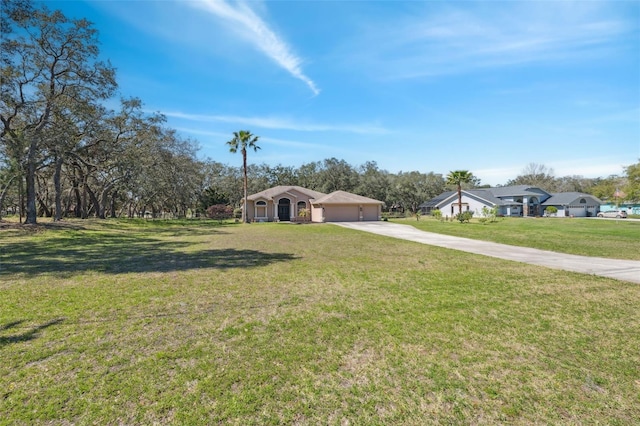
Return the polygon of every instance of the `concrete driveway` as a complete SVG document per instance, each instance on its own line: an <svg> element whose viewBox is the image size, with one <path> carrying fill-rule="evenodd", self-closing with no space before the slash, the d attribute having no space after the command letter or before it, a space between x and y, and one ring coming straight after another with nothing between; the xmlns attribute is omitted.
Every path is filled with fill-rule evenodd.
<svg viewBox="0 0 640 426"><path fill-rule="evenodd" d="M640 284L640 261L622 260L574 255L476 240L421 231L411 226L380 221L378 222L341 222L335 224L343 227L406 240L493 257L537 265L557 269L601 276Z"/></svg>

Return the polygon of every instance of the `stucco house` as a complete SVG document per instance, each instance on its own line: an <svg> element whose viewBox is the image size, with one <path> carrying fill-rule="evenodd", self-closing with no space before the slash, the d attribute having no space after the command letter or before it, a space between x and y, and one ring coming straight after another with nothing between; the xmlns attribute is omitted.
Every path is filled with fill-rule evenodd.
<svg viewBox="0 0 640 426"><path fill-rule="evenodd" d="M498 207L498 215L505 216L542 216L546 207L552 205L558 208L558 216L562 215L579 217L594 216L599 210L601 201L591 195L574 192L552 194L540 188L526 185L511 186L466 190L462 190L462 211L474 211L474 216L482 216L483 207L491 208ZM428 214L437 209L441 211L444 216L455 216L458 212L458 196L457 191L450 191L441 194L419 206L423 214Z"/></svg>
<svg viewBox="0 0 640 426"><path fill-rule="evenodd" d="M381 219L381 213L384 202L343 191L337 191L327 194L298 186L277 186L248 196L247 209L249 221L256 222L287 221L295 222L304 221L319 222L376 221Z"/></svg>

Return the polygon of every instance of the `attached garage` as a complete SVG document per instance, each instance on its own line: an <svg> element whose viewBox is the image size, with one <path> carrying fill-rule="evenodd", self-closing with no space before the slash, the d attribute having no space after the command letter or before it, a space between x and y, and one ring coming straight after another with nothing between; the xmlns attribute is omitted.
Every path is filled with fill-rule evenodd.
<svg viewBox="0 0 640 426"><path fill-rule="evenodd" d="M277 186L248 196L248 220L256 222L269 222L273 221L288 222L310 221L319 223L331 222L376 221L381 220L381 215L383 202L362 196L343 191L337 191L327 194L296 186Z"/></svg>
<svg viewBox="0 0 640 426"><path fill-rule="evenodd" d="M554 194L541 205L544 207L553 206L558 209L557 216L588 217L595 217L600 209L601 201L597 198L591 195L577 192L568 192L566 193L562 193Z"/></svg>
<svg viewBox="0 0 640 426"><path fill-rule="evenodd" d="M358 221L359 215L358 206L352 205L343 206L341 205L332 205L334 206L325 205L324 210L324 222L345 222Z"/></svg>
<svg viewBox="0 0 640 426"><path fill-rule="evenodd" d="M313 215L312 220L315 222L343 222L366 221L380 221L383 202L366 197L342 191L336 191L327 195L311 201L314 211L321 211L322 215Z"/></svg>

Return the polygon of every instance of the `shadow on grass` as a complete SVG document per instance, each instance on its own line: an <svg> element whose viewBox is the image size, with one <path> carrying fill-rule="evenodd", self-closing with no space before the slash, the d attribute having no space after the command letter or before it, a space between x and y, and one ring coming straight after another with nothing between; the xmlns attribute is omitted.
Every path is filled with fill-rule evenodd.
<svg viewBox="0 0 640 426"><path fill-rule="evenodd" d="M62 318L58 318L47 322L43 324L34 327L23 333L7 336L0 336L0 348L9 344L24 342L32 340L37 337L37 333L42 330L52 326L60 323L65 320ZM0 326L0 331L2 331L16 327L25 322L21 320L20 321L16 321L6 324Z"/></svg>
<svg viewBox="0 0 640 426"><path fill-rule="evenodd" d="M44 273L71 274L79 272L92 271L115 274L134 272L166 272L205 268L215 268L220 269L258 267L273 263L294 260L296 256L286 253L269 253L253 250L241 249L209 249L184 252L184 248L190 248L194 243L179 241L168 242L142 236L91 234L79 233L70 237L58 237L41 240L4 244L0 245L0 277L21 274L35 275Z"/></svg>

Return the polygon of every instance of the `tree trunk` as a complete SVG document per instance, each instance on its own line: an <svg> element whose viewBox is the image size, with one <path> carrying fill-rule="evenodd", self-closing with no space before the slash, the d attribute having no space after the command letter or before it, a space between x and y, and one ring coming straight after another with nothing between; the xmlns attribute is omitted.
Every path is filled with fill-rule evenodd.
<svg viewBox="0 0 640 426"><path fill-rule="evenodd" d="M0 192L0 220L2 219L2 215L5 197L10 187L12 182L18 175L16 174L10 178L5 187L3 189L1 194Z"/></svg>
<svg viewBox="0 0 640 426"><path fill-rule="evenodd" d="M71 187L68 191L66 198L65 206L64 210L62 214L63 217L66 217L71 207L72 199L72 195L74 192L75 187Z"/></svg>
<svg viewBox="0 0 640 426"><path fill-rule="evenodd" d="M61 171L63 163L63 159L62 156L57 156L55 160L54 182L55 198L55 211L54 222L60 221L62 217L62 210L61 175Z"/></svg>
<svg viewBox="0 0 640 426"><path fill-rule="evenodd" d="M84 186L86 191L88 195L91 202L91 208L87 210L87 217L93 212L96 218L97 217L98 217L100 209L100 203L97 197L94 192L95 191L92 191L87 182Z"/></svg>
<svg viewBox="0 0 640 426"><path fill-rule="evenodd" d="M37 147L36 136L32 136L31 143L28 151L26 173L26 213L25 224L37 224L36 192L35 178L36 172L36 155Z"/></svg>
<svg viewBox="0 0 640 426"><path fill-rule="evenodd" d="M457 186L458 198L459 215L460 214L462 213L462 201L461 186L459 183Z"/></svg>
<svg viewBox="0 0 640 426"><path fill-rule="evenodd" d="M18 201L19 219L19 223L22 224L22 220L24 212L24 189L23 187L24 183L22 178L20 178L18 182Z"/></svg>
<svg viewBox="0 0 640 426"><path fill-rule="evenodd" d="M243 163L243 171L244 175L243 188L244 197L243 216L243 222L248 223L248 188L247 165L247 158L246 149L242 149Z"/></svg>
<svg viewBox="0 0 640 426"><path fill-rule="evenodd" d="M87 194L87 190L86 181L85 183L83 179L82 185L82 189L81 208L81 218L85 220L88 216L88 209Z"/></svg>
<svg viewBox="0 0 640 426"><path fill-rule="evenodd" d="M103 190L101 193L100 198L99 205L97 209L97 214L98 218L102 219L106 219L106 209L108 202L108 194L111 189L112 185L107 185Z"/></svg>
<svg viewBox="0 0 640 426"><path fill-rule="evenodd" d="M82 199L78 181L77 183L76 181L76 186L74 187L75 203L74 213L76 218L81 218L82 216Z"/></svg>
<svg viewBox="0 0 640 426"><path fill-rule="evenodd" d="M48 217L52 217L53 214L49 207L47 206L46 199L39 195L37 197L37 202L40 206L40 210L39 215L41 216Z"/></svg>
<svg viewBox="0 0 640 426"><path fill-rule="evenodd" d="M114 191L111 197L110 208L110 217L114 218L117 217L116 214L116 203L117 191Z"/></svg>

